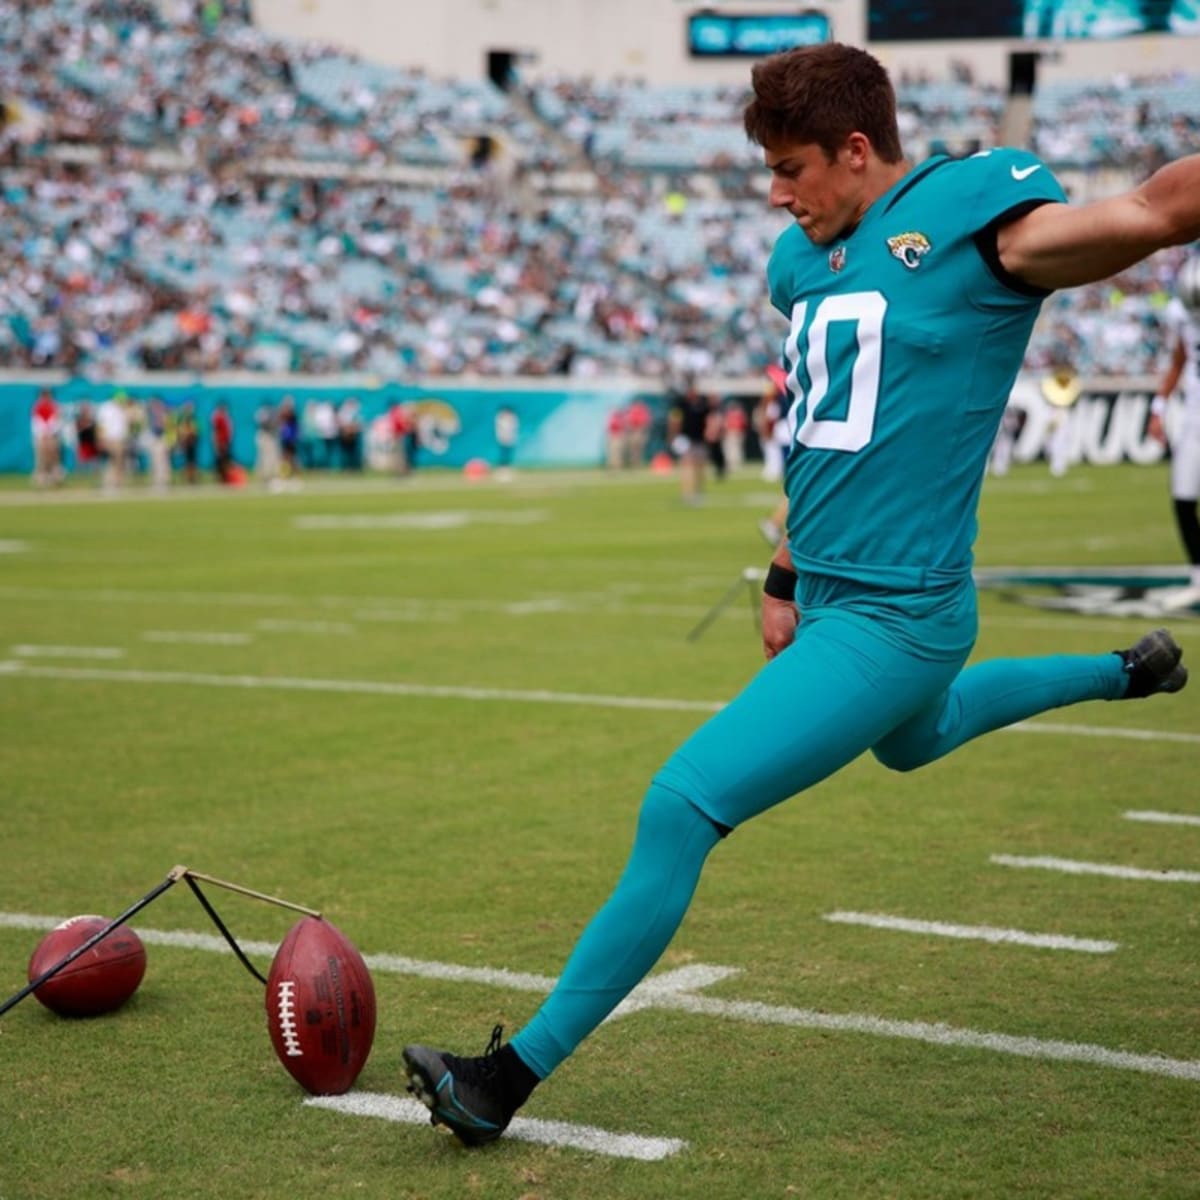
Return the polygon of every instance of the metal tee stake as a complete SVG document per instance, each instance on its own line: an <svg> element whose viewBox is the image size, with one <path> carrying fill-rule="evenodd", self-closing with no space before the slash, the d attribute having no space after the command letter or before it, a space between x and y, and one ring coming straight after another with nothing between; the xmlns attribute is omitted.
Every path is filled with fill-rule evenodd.
<svg viewBox="0 0 1200 1200"><path fill-rule="evenodd" d="M0 1005L0 1017L7 1012L23 999L109 935L119 926L176 883L186 873L186 868L176 866L166 878L148 893L67 955Z"/></svg>
<svg viewBox="0 0 1200 1200"><path fill-rule="evenodd" d="M762 583L765 574L760 568L748 567L743 569L737 580L726 593L696 626L687 634L686 641L695 642L721 613L735 601L744 585L748 588L750 606L752 618L756 631L761 632L758 585Z"/></svg>
<svg viewBox="0 0 1200 1200"><path fill-rule="evenodd" d="M252 975L265 985L266 981L249 960L199 887L196 881L201 880L237 893L320 919L322 915L319 911L192 870L184 865L176 865L163 881L79 946L0 1005L0 1017L109 935L117 928L180 880L184 879L237 957Z"/></svg>

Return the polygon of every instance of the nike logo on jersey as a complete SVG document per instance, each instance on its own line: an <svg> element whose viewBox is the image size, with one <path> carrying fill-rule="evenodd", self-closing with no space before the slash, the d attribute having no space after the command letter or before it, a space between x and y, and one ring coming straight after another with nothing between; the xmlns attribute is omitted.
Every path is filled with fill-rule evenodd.
<svg viewBox="0 0 1200 1200"><path fill-rule="evenodd" d="M1011 174L1013 179L1017 181L1022 181L1028 178L1034 173L1040 169L1041 164L1037 164L1024 168L1011 167Z"/></svg>

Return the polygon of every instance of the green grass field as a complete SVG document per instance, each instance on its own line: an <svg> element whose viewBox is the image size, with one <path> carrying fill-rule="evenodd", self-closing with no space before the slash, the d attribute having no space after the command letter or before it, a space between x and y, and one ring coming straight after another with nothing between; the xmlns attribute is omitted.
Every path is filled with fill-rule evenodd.
<svg viewBox="0 0 1200 1200"><path fill-rule="evenodd" d="M687 920L658 970L678 972L677 991L604 1026L533 1098L522 1116L687 1143L657 1162L511 1139L474 1153L430 1127L309 1107L268 1043L261 987L228 955L149 940L145 983L123 1011L90 1021L62 1021L30 998L0 1019L0 1200L111 1197L851 1197L1194 1197L1200 1195L1200 889L1195 884L1004 868L991 855L1045 856L1158 870L1200 871L1200 828L1125 820L1126 810L1200 814L1200 684L1179 696L1132 704L1088 704L978 741L919 773L892 775L868 759L738 831L713 854ZM518 1029L540 1002L536 987L498 973L552 976L623 865L645 783L673 747L755 670L761 657L747 599L738 595L697 641L685 636L766 552L755 525L775 498L752 474L711 488L704 508L684 508L674 479L546 474L472 485L450 476L308 484L300 493L188 491L107 499L81 490L40 498L11 480L0 492L0 696L4 829L0 895L0 997L18 989L41 931L18 917L120 912L180 863L321 909L369 956L394 956L373 971L379 1006L377 1041L356 1089L401 1096L400 1047L413 1039L478 1053L497 1020ZM1176 563L1164 468L1076 469L1060 482L1029 466L985 488L979 564ZM1149 622L1042 612L985 592L977 657L1105 650L1131 643ZM1113 941L1105 954L954 938L827 921L837 910ZM241 939L278 944L295 914L210 888L212 900ZM133 922L142 932L216 932L183 886L167 892ZM1172 627L1200 662L1200 624L1182 619Z"/></svg>

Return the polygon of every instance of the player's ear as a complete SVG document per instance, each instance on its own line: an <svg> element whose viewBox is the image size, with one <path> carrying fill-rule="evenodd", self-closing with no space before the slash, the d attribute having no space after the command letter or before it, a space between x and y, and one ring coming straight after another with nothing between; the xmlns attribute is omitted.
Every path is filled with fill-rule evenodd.
<svg viewBox="0 0 1200 1200"><path fill-rule="evenodd" d="M845 164L853 169L861 169L865 167L873 151L872 145L869 138L857 130L848 135L837 157L841 159Z"/></svg>

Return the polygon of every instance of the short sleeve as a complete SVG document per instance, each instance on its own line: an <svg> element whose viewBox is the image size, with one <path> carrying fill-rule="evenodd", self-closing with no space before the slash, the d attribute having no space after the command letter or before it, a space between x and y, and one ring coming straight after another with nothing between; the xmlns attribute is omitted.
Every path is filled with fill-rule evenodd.
<svg viewBox="0 0 1200 1200"><path fill-rule="evenodd" d="M964 181L963 193L968 199L971 224L976 231L1000 222L1011 213L1014 217L1045 203L1061 203L1067 200L1065 192L1049 168L1030 152L1004 148L980 153L962 161L961 167L968 176Z"/></svg>

